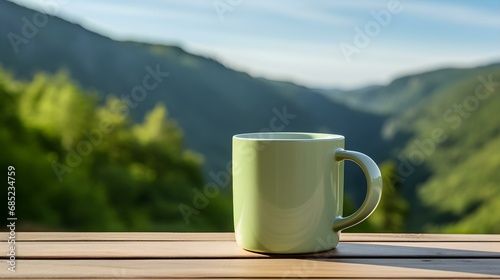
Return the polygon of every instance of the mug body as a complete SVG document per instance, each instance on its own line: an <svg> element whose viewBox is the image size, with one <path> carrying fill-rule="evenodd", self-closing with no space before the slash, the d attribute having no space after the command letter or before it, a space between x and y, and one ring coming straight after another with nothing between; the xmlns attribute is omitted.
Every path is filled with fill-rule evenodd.
<svg viewBox="0 0 500 280"><path fill-rule="evenodd" d="M344 137L340 135L315 133L284 133L257 133L241 134L233 136L233 201L235 234L237 243L243 248L251 251L267 253L311 253L332 249L337 245L339 238L338 233L333 231L332 224L335 217L342 216L343 186L343 161L334 161L334 151L338 148L344 148Z"/></svg>

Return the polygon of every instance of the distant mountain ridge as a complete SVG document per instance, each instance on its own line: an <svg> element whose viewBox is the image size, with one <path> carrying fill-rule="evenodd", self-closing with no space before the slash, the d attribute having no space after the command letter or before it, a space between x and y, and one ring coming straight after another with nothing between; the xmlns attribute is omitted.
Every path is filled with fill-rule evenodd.
<svg viewBox="0 0 500 280"><path fill-rule="evenodd" d="M407 190L407 197L413 199L414 213L413 230L423 227L433 231L469 233L474 232L500 232L500 217L490 215L500 211L500 136L500 125L498 114L500 106L500 63L464 70L470 74L449 82L432 95L414 106L390 117L385 126L386 133L393 148L394 157L400 155L407 159L407 171L411 171L406 180L406 184L413 187Z"/></svg>
<svg viewBox="0 0 500 280"><path fill-rule="evenodd" d="M389 114L400 113L413 107L419 104L457 81L467 78L482 70L493 69L497 68L500 63L496 63L488 65L468 68L442 68L437 70L416 74L404 76L396 79L384 86L376 85L358 89L345 91L336 89L330 90L318 90L322 93L336 101L346 104L353 108L365 111L381 114Z"/></svg>
<svg viewBox="0 0 500 280"><path fill-rule="evenodd" d="M326 90L320 91L336 101L341 102L353 108L388 116L381 132L391 151L391 159L398 165L399 177L406 186L405 195L412 207L412 215L407 223L408 231L458 232L462 233L481 232L500 233L500 219L487 214L500 211L500 134L500 122L498 122L498 111L500 107L500 62L472 68L448 68L399 78L385 86L374 86L352 91Z"/></svg>
<svg viewBox="0 0 500 280"><path fill-rule="evenodd" d="M176 120L184 132L187 146L203 154L205 161L205 170L208 175L226 170L230 162L231 136L237 133L267 131L301 131L338 133L346 136L348 148L360 150L380 160L386 157L380 148L382 141L379 136L374 138L384 122L384 118L353 110L307 88L290 83L271 81L232 70L212 59L191 54L178 47L131 42L117 42L56 17L49 16L47 24L38 30L28 43L19 45L19 53L15 53L6 35L0 39L0 63L18 78L30 79L39 71L53 73L63 69L84 88L96 90L105 95L130 96L143 85L143 78L149 73L147 68L170 73L154 88L149 89L144 93L134 93L145 97L133 101L138 104L129 112L138 121L158 102L165 102L170 117ZM23 18L31 19L36 12L10 2L0 1L0 34L16 33L22 35ZM294 117L273 125L270 121L286 113Z"/></svg>

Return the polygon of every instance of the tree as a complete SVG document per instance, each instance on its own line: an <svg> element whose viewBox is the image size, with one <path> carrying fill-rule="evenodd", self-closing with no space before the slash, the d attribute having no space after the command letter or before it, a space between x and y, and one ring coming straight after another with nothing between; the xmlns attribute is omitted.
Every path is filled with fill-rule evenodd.
<svg viewBox="0 0 500 280"><path fill-rule="evenodd" d="M374 226L377 232L404 232L405 230L406 219L409 213L409 205L402 195L402 183L398 175L396 166L392 161L388 161L381 164L380 167L383 179L383 194L379 205L373 215L370 219Z"/></svg>
<svg viewBox="0 0 500 280"><path fill-rule="evenodd" d="M17 226L25 230L138 231L173 231L230 230L231 218L230 198L224 193L212 198L209 205L195 216L190 224L186 223L178 207L181 203L190 204L195 194L194 190L203 191L204 180L201 171L201 156L184 148L182 132L173 120L169 119L166 106L159 104L147 115L143 123L132 123L129 117L131 108L115 97L109 98L103 105L99 105L96 93L82 90L63 72L53 76L40 73L30 82L18 82L0 68L0 146L5 147L0 158L0 166L5 167L12 165L16 168L16 215L22 217ZM4 210L0 215L6 215Z"/></svg>
<svg viewBox="0 0 500 280"><path fill-rule="evenodd" d="M381 171L383 180L383 188L382 197L377 208L367 220L351 229L347 230L349 232L405 232L406 219L409 213L409 204L404 198L402 192L403 187L398 175L396 165L391 161L383 162L379 167ZM346 200L344 207L344 212L348 213L352 213L355 208L349 200Z"/></svg>

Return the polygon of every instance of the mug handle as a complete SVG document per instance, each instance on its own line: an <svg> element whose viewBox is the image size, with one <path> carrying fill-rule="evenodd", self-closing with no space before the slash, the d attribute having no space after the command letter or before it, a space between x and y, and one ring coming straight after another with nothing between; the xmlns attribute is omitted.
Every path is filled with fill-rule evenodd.
<svg viewBox="0 0 500 280"><path fill-rule="evenodd" d="M363 171L366 177L367 185L367 193L364 201L359 209L352 214L346 217L339 216L334 219L332 227L335 232L339 232L355 225L363 221L371 215L379 203L382 193L382 177L379 169L375 162L371 158L364 154L355 151L345 150L341 148L337 148L334 152L334 158L336 161L349 160L355 162Z"/></svg>

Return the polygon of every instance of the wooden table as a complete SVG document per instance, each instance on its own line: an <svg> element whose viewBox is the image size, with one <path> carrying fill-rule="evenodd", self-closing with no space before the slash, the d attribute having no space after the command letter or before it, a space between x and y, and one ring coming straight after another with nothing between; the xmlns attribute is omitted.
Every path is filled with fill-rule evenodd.
<svg viewBox="0 0 500 280"><path fill-rule="evenodd" d="M136 279L195 278L228 279L233 278L409 278L500 278L500 235L467 235L383 234L342 234L339 246L334 250L317 254L286 256L257 254L241 250L235 242L233 233L16 233L16 272L9 272L6 260L7 246L7 233L1 232L2 247L0 271L0 279L35 278L64 279Z"/></svg>

